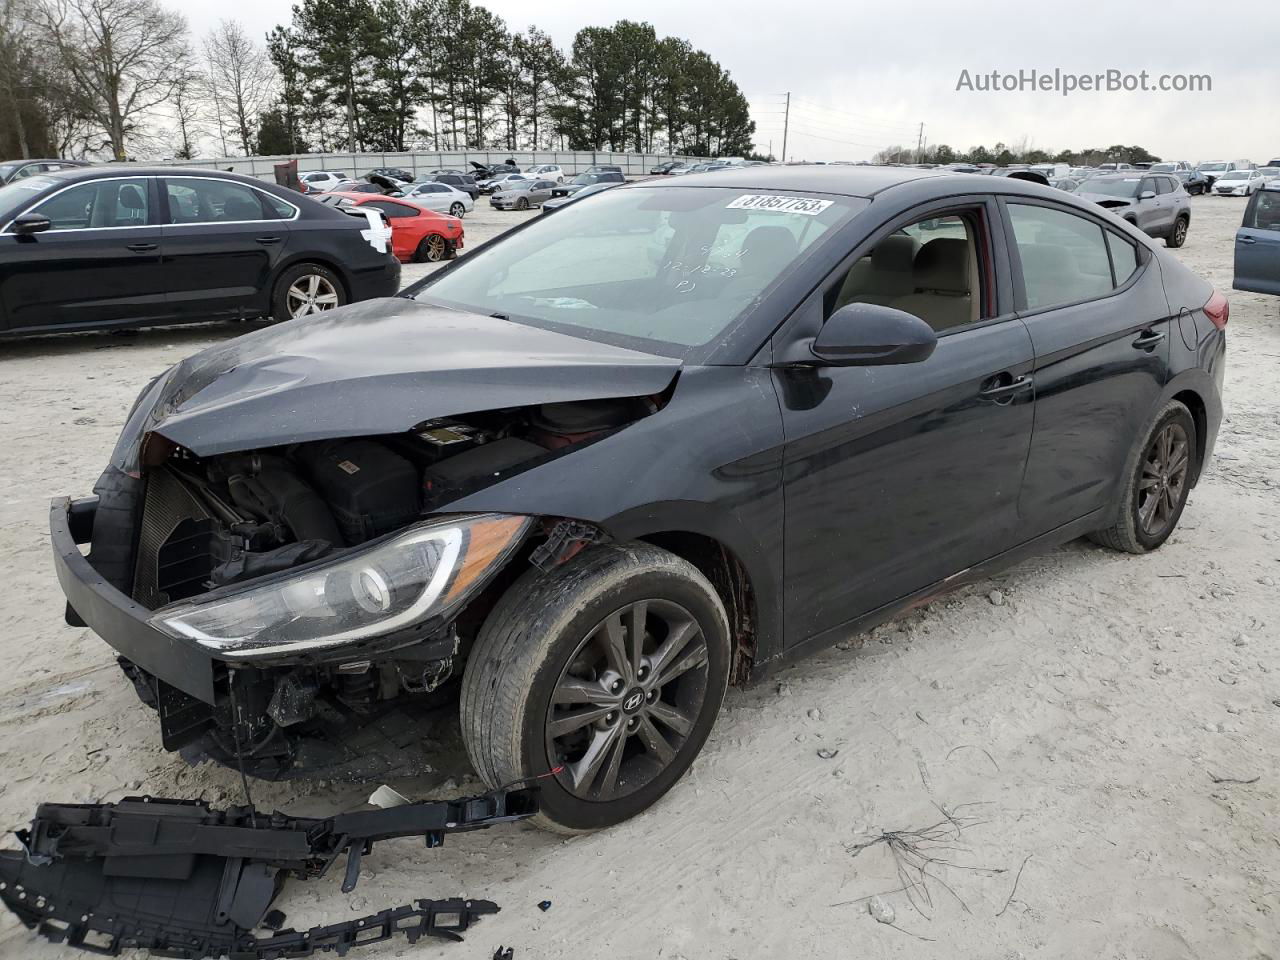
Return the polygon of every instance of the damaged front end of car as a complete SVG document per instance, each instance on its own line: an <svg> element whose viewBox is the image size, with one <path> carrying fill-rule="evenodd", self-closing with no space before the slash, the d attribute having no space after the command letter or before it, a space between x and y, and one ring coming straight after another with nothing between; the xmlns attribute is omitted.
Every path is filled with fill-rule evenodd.
<svg viewBox="0 0 1280 960"><path fill-rule="evenodd" d="M208 757L266 779L306 775L365 780L412 771L413 755L489 608L530 563L553 564L607 533L572 518L449 509L468 495L595 443L660 409L669 396L678 362L401 299L355 305L336 320L322 315L243 337L182 362L143 390L93 498L54 500L50 520L56 564L72 624L89 626L113 646L142 700L158 712L163 745L194 759Z"/></svg>

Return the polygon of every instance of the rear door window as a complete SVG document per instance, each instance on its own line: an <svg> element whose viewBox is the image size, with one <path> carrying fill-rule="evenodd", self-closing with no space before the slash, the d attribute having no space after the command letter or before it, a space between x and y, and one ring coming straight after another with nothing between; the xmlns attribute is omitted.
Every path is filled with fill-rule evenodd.
<svg viewBox="0 0 1280 960"><path fill-rule="evenodd" d="M1098 223L1061 210L1036 205L1009 203L1007 208L1021 265L1027 309L1041 309L1092 299L1108 294L1114 287L1109 255L1103 229Z"/></svg>
<svg viewBox="0 0 1280 960"><path fill-rule="evenodd" d="M175 224L252 222L267 219L266 211L258 193L247 186L230 181L193 179L165 179L165 185L169 208L169 223Z"/></svg>
<svg viewBox="0 0 1280 960"><path fill-rule="evenodd" d="M1106 239L1111 255L1115 281L1117 286L1123 286L1138 268L1139 260L1136 246L1130 241L1121 237L1111 230L1106 230Z"/></svg>

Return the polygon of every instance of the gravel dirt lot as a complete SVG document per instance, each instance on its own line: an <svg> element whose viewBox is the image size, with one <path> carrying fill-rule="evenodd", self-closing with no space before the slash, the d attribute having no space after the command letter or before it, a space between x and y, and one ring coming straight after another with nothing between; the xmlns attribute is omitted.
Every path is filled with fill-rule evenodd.
<svg viewBox="0 0 1280 960"><path fill-rule="evenodd" d="M423 897L484 896L503 905L460 945L390 943L362 949L362 957L482 958L504 943L520 958L733 958L800 957L1156 960L1280 958L1280 564L1280 299L1234 293L1225 420L1214 457L1172 540L1154 555L1132 558L1079 541L935 603L730 696L712 739L689 775L654 810L609 832L567 840L522 827L453 838L437 852L409 840L380 845L365 861L365 878L350 898L339 893L339 877L288 887L280 905L295 928L365 914ZM240 802L237 775L209 765L193 769L160 748L157 723L122 677L109 648L86 630L67 627L48 555L47 499L89 493L140 385L182 356L245 331L247 325L219 324L125 335L68 335L0 345L0 625L0 828L19 828L41 801L109 801L129 792ZM1230 291L1233 242L1244 201L1197 196L1189 240L1178 256L1224 291ZM885 832L920 830L945 820L943 811L965 824L923 886L905 892L888 845L857 846ZM322 783L254 785L258 806L317 816L358 806L371 788ZM0 917L0 956L38 960L75 956L30 935L7 913ZM479 789L475 778L437 775L393 784L409 796L446 796ZM522 217L482 206L466 222L468 251ZM896 916L891 926L870 915L867 898L877 893Z"/></svg>

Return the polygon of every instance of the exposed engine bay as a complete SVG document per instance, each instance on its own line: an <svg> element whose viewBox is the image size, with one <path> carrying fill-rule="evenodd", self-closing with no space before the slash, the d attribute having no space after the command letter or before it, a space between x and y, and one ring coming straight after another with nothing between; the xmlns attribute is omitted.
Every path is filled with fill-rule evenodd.
<svg viewBox="0 0 1280 960"><path fill-rule="evenodd" d="M149 611L188 610L182 633L223 651L250 642L234 634L303 635L306 618L331 614L335 595L356 612L395 614L405 588L382 567L337 562L382 544L398 548L397 533L445 512L453 501L602 438L657 409L661 398L624 398L547 404L427 421L404 433L311 442L201 458L166 442L148 448L129 593ZM121 664L145 702L159 710L165 747L243 764L255 775L273 777L320 770L334 776L375 777L389 774L387 758L404 751L418 710L428 710L445 698L431 695L454 676L487 609L483 591L445 619L413 619L406 609L401 627L360 644L254 646L252 660L227 670L225 699L212 707L170 686L122 657ZM488 516L468 527L466 550L522 549L538 564L559 550L574 551L599 533L572 521ZM275 619L248 600L214 625L225 633L225 647L200 604L260 582L269 584L315 566L318 575L293 587L292 614ZM354 745L336 746L352 729L381 718ZM528 566L518 562L492 574L503 585ZM432 558L459 546L444 541L421 546Z"/></svg>

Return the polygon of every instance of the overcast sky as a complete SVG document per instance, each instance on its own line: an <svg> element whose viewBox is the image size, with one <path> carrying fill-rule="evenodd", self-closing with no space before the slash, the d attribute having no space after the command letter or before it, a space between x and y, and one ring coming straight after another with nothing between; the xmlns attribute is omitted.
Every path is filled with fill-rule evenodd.
<svg viewBox="0 0 1280 960"><path fill-rule="evenodd" d="M1093 0L1071 3L957 3L953 1L843 4L816 0L740 0L696 4L683 0L647 0L642 4L605 0L589 4L494 0L484 4L517 31L535 23L567 50L578 28L629 18L649 21L661 35L681 36L703 49L730 71L752 104L758 147L782 154L784 92L792 92L788 159L866 159L888 143L916 144L921 122L925 139L963 150L977 144L1028 142L1048 150L1138 143L1169 160L1249 159L1259 163L1280 155L1280 110L1276 107L1275 24L1261 9L1235 5L1218 8L1201 0L1172 0L1156 5ZM1165 74L1209 74L1213 84L1210 92L1077 92L1067 97L1055 92L968 92L955 89L962 74L1014 73L1034 69L1082 74L1149 71L1152 83ZM238 19L257 37L292 16L289 0L161 0L185 14L197 38L223 17Z"/></svg>

